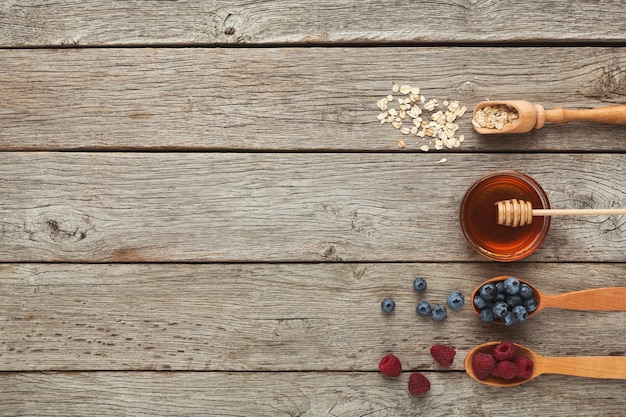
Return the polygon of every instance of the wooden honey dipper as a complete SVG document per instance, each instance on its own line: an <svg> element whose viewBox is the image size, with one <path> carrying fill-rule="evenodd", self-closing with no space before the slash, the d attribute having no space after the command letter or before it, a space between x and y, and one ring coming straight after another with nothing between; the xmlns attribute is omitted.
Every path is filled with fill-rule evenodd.
<svg viewBox="0 0 626 417"><path fill-rule="evenodd" d="M498 216L497 223L500 225L516 227L531 224L533 216L569 216L582 215L586 216L607 215L626 215L626 209L533 209L530 201L523 201L515 199L510 199L496 202Z"/></svg>

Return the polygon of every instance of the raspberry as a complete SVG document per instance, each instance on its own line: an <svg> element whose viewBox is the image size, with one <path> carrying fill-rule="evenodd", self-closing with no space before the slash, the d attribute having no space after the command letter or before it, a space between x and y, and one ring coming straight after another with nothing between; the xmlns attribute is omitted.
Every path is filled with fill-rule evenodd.
<svg viewBox="0 0 626 417"><path fill-rule="evenodd" d="M479 352L474 355L473 360L473 370L476 377L480 379L484 379L488 377L492 372L495 368L496 364L494 357L490 354L482 353Z"/></svg>
<svg viewBox="0 0 626 417"><path fill-rule="evenodd" d="M401 374L402 370L401 362L395 355L391 354L387 354L387 355L383 357L379 363L379 369L382 374L389 377L397 377Z"/></svg>
<svg viewBox="0 0 626 417"><path fill-rule="evenodd" d="M433 357L437 363L445 367L449 367L452 365L454 357L456 353L455 349L451 347L443 345L435 345L430 348L430 352Z"/></svg>
<svg viewBox="0 0 626 417"><path fill-rule="evenodd" d="M498 361L511 360L515 357L515 347L512 342L508 341L504 341L495 346L493 353L494 358Z"/></svg>
<svg viewBox="0 0 626 417"><path fill-rule="evenodd" d="M415 372L410 375L408 385L408 389L411 395L416 396L426 393L430 390L430 382L425 376L418 372Z"/></svg>
<svg viewBox="0 0 626 417"><path fill-rule="evenodd" d="M503 360L498 363L495 369L497 375L501 378L508 380L515 378L518 374L518 369L514 362L507 360Z"/></svg>
<svg viewBox="0 0 626 417"><path fill-rule="evenodd" d="M534 365L534 362L530 358L522 356L517 356L513 361L517 368L517 376L524 379L531 378Z"/></svg>

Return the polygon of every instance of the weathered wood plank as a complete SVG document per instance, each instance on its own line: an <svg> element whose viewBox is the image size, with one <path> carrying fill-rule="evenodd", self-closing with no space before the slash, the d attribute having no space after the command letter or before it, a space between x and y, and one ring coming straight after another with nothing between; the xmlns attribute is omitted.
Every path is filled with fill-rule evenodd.
<svg viewBox="0 0 626 417"><path fill-rule="evenodd" d="M376 101L391 92L392 81L419 86L428 98L457 99L470 108L487 97L493 99L519 98L542 103L548 108L560 106L586 108L626 102L626 48L330 48L158 49L0 50L0 150L110 149L293 150L367 150L398 151L396 140L402 136L407 144L405 151L419 152L420 143L377 121ZM478 135L472 130L470 113L457 121L466 140L459 151L626 151L626 141L621 139L624 127L581 123L547 127L529 134L500 137ZM529 57L541 56L541 65L529 65Z"/></svg>
<svg viewBox="0 0 626 417"><path fill-rule="evenodd" d="M431 392L419 397L411 397L407 391L408 373L404 373L396 380L385 379L374 373L211 373L148 372L118 373L96 372L92 373L7 373L0 378L0 389L3 393L3 415L37 416L73 416L96 415L119 416L260 416L343 417L372 416L376 417L428 415L439 416L505 416L517 415L584 416L623 416L626 405L623 381L595 380L556 376L545 376L524 386L505 390L499 390L474 382L462 372L426 372L431 384ZM506 401L501 398L506 393Z"/></svg>
<svg viewBox="0 0 626 417"><path fill-rule="evenodd" d="M205 262L386 261L458 261L482 259L464 241L457 217L463 194L480 175L499 169L517 169L531 174L545 188L553 207L572 208L625 207L626 154L497 155L448 154L448 163L438 164L440 154L388 154L134 153L4 153L0 167L1 222L0 260L4 262L158 262L180 261ZM621 217L579 217L555 219L545 242L528 261L624 261L625 218Z"/></svg>
<svg viewBox="0 0 626 417"><path fill-rule="evenodd" d="M74 264L5 264L0 266L0 371L85 370L312 371L376 371L379 360L389 351L399 355L406 369L439 370L428 350L435 342L455 346L458 352L452 370L463 370L463 358L470 348L485 341L511 339L549 356L582 355L625 355L626 339L615 336L623 333L625 312L571 312L555 309L543 310L523 325L510 328L482 323L469 306L469 295L483 280L500 275L513 275L531 281L547 295L590 288L624 286L623 264L525 264L428 263L422 264L143 264L86 265ZM419 317L414 310L420 300L445 304L446 296L455 289L467 295L467 305L459 311L451 311L443 324ZM398 304L392 316L381 314L380 300L390 295ZM414 277L423 275L429 283L427 293L420 295L411 288Z"/></svg>
<svg viewBox="0 0 626 417"><path fill-rule="evenodd" d="M280 0L257 2L196 0L181 2L149 1L140 5L110 1L67 1L60 3L37 0L26 3L4 1L0 13L0 46L80 45L84 46L173 44L194 45L217 44L318 43L367 43L409 42L420 44L431 42L540 41L586 41L625 42L626 13L621 2L586 0L566 3L556 0L534 0L518 3L496 1L450 0L407 4L399 1L381 2L371 0L356 2L319 1L305 6L300 2Z"/></svg>

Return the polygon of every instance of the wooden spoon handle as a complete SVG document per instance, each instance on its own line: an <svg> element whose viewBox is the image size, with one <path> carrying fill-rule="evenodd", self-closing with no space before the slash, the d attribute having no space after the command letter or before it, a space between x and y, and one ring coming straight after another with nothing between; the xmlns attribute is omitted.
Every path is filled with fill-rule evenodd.
<svg viewBox="0 0 626 417"><path fill-rule="evenodd" d="M626 105L617 105L591 109L578 110L558 108L547 110L545 110L545 121L558 124L567 122L578 121L587 121L614 124L626 124Z"/></svg>
<svg viewBox="0 0 626 417"><path fill-rule="evenodd" d="M547 373L595 378L626 379L626 356L590 356L588 357L539 357L535 358L535 373L540 374Z"/></svg>
<svg viewBox="0 0 626 417"><path fill-rule="evenodd" d="M605 311L626 311L626 287L609 287L605 288L590 289L554 295L543 295L541 299L541 303L544 307L553 307L574 310Z"/></svg>

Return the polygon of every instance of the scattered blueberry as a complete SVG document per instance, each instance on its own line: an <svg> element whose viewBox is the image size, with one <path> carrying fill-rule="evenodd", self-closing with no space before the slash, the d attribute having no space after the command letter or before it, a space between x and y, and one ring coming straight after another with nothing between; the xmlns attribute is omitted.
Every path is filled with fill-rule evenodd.
<svg viewBox="0 0 626 417"><path fill-rule="evenodd" d="M475 307L480 310L486 307L487 307L488 303L481 297L477 295L477 296L474 297L473 302Z"/></svg>
<svg viewBox="0 0 626 417"><path fill-rule="evenodd" d="M531 287L527 284L523 283L520 285L519 294L523 299L528 299L532 297L533 295L533 291Z"/></svg>
<svg viewBox="0 0 626 417"><path fill-rule="evenodd" d="M431 315L432 310L431 306L428 302L424 301L422 301L417 305L416 312L421 316L427 316Z"/></svg>
<svg viewBox="0 0 626 417"><path fill-rule="evenodd" d="M508 311L508 306L504 301L499 301L494 304L494 305L492 309L493 314L495 318L503 318Z"/></svg>
<svg viewBox="0 0 626 417"><path fill-rule="evenodd" d="M513 277L508 277L504 282L504 290L507 294L512 295L516 295L519 293L520 287L520 281L517 279Z"/></svg>
<svg viewBox="0 0 626 417"><path fill-rule="evenodd" d="M385 298L381 303L381 307L384 313L391 313L394 311L395 307L395 302L393 299L389 298Z"/></svg>
<svg viewBox="0 0 626 417"><path fill-rule="evenodd" d="M447 315L447 310L445 306L441 305L436 305L432 307L432 309L431 316L433 320L438 321L442 321L446 319Z"/></svg>
<svg viewBox="0 0 626 417"><path fill-rule="evenodd" d="M530 298L524 301L524 306L529 313L534 311L537 309L539 304L537 299L533 297Z"/></svg>
<svg viewBox="0 0 626 417"><path fill-rule="evenodd" d="M427 286L427 284L424 278L419 277L415 279L413 283L413 286L416 291L422 291L426 290Z"/></svg>
<svg viewBox="0 0 626 417"><path fill-rule="evenodd" d="M528 313L525 307L521 305L519 305L514 307L512 311L515 317L515 320L520 323L524 322L527 319Z"/></svg>
<svg viewBox="0 0 626 417"><path fill-rule="evenodd" d="M454 310L457 310L461 308L464 304L464 298L463 294L457 291L450 293L447 298L447 302L448 306Z"/></svg>
<svg viewBox="0 0 626 417"><path fill-rule="evenodd" d="M488 301L494 299L497 293L497 291L496 286L492 283L485 283L481 288L479 292L479 294L484 300Z"/></svg>
<svg viewBox="0 0 626 417"><path fill-rule="evenodd" d="M516 323L516 319L515 315L512 311L508 311L502 318L502 322L507 326L511 326Z"/></svg>
<svg viewBox="0 0 626 417"><path fill-rule="evenodd" d="M492 310L488 308L485 308L480 311L480 317L483 322L490 322L494 320L494 316Z"/></svg>

